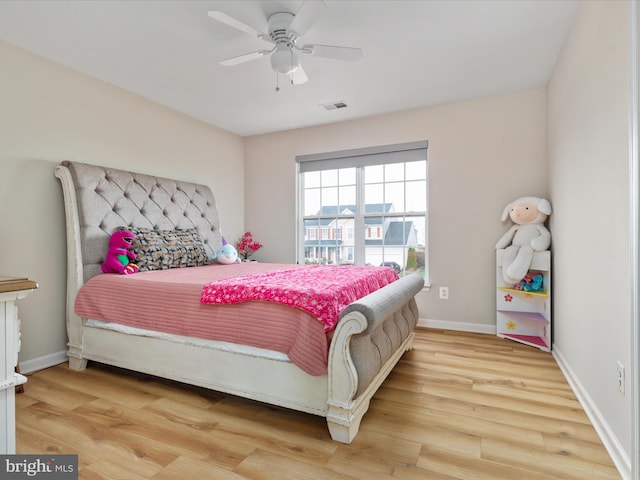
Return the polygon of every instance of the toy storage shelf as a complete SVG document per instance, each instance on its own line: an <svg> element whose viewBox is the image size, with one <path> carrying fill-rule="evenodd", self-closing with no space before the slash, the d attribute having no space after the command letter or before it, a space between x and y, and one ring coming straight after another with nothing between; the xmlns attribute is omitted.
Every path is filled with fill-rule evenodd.
<svg viewBox="0 0 640 480"><path fill-rule="evenodd" d="M548 297L550 294L546 291L531 291L529 292L513 288L503 287L498 287L499 290L511 292L526 295Z"/></svg>
<svg viewBox="0 0 640 480"><path fill-rule="evenodd" d="M548 322L547 318L542 314L538 312L517 311L498 310L498 313L508 314L515 315L535 321L544 322Z"/></svg>
<svg viewBox="0 0 640 480"><path fill-rule="evenodd" d="M542 291L527 291L516 288L504 281L502 271L502 259L505 251L499 248L496 252L496 276L497 336L519 342L549 352L551 348L551 262L550 251L535 252L529 272L542 275Z"/></svg>
<svg viewBox="0 0 640 480"><path fill-rule="evenodd" d="M502 338L513 340L522 343L535 347L539 348L546 351L550 351L550 346L546 344L544 338L539 336L520 335L514 334L503 334L498 336Z"/></svg>

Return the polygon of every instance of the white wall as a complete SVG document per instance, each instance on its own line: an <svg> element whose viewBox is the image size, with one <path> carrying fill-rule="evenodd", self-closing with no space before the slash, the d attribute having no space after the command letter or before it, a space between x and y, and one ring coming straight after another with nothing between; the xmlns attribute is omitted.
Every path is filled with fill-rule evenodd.
<svg viewBox="0 0 640 480"><path fill-rule="evenodd" d="M257 259L279 262L295 262L295 241L296 155L422 140L428 140L430 280L435 288L420 294L418 300L421 318L452 322L451 326L478 331L495 332L495 243L508 227L500 222L502 211L509 202L522 195L547 195L547 183L545 117L545 91L541 89L340 123L250 137L246 138L245 155L246 226L266 246L256 255ZM438 300L438 286L449 286L450 300ZM339 110L331 112L339 120Z"/></svg>
<svg viewBox="0 0 640 480"><path fill-rule="evenodd" d="M66 254L63 202L60 184L54 176L54 167L63 159L91 163L206 184L212 188L219 206L223 233L233 236L242 234L244 202L243 140L236 136L4 43L0 42L0 217L2 221L0 240L0 275L26 276L38 282L40 288L19 303L22 331L21 362L66 351L65 306Z"/></svg>
<svg viewBox="0 0 640 480"><path fill-rule="evenodd" d="M613 444L619 443L628 456L631 446L631 420L630 343L631 327L630 292L630 222L628 108L628 7L626 2L608 1L590 1L582 4L548 87L548 148L551 198L554 205L551 227L553 232L554 286L554 348L559 358L565 362L606 429L610 429ZM619 359L626 367L627 377L624 396L619 393L616 384L616 363Z"/></svg>

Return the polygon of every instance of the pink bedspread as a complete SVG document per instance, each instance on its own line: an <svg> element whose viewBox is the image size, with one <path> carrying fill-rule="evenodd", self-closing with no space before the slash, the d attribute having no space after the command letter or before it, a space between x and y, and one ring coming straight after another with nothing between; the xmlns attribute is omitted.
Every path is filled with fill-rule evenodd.
<svg viewBox="0 0 640 480"><path fill-rule="evenodd" d="M298 308L310 313L323 323L325 332L331 331L337 323L341 311L349 304L400 278L393 269L368 266L309 265L307 266L268 272L256 275L230 278L209 283L202 289L201 303L219 305L240 303L250 301L267 301Z"/></svg>
<svg viewBox="0 0 640 480"><path fill-rule="evenodd" d="M267 273L275 270L304 268L304 266L271 264L250 262L233 265L216 265L143 272L131 275L101 274L90 279L79 291L75 303L75 313L81 317L118 323L129 326L179 335L230 342L278 351L286 354L292 362L311 375L321 375L326 373L329 341L321 322L308 312L277 303L256 301L232 305L210 305L199 303L203 286L213 281L225 278Z"/></svg>

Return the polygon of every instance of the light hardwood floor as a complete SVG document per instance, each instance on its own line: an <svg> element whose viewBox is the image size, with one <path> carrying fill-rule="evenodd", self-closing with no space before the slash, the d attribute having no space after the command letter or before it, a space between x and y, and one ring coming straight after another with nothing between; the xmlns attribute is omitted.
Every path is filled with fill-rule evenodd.
<svg viewBox="0 0 640 480"><path fill-rule="evenodd" d="M92 364L83 372L75 372L62 365L31 374L24 393L17 395L17 453L79 453L80 479L150 479L157 480L208 479L305 480L324 479L545 480L571 479L588 480L621 478L551 355L495 336L419 328L413 350L406 354L375 396L352 445L344 445L331 441L323 418Z"/></svg>

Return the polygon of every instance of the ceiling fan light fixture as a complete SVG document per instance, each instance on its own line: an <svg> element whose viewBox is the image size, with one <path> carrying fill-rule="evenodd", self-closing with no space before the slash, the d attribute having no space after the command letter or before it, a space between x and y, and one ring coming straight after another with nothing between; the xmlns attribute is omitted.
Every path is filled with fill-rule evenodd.
<svg viewBox="0 0 640 480"><path fill-rule="evenodd" d="M299 66L300 64L298 56L291 48L285 47L279 47L270 55L270 60L273 70L284 75L288 75L295 71Z"/></svg>

